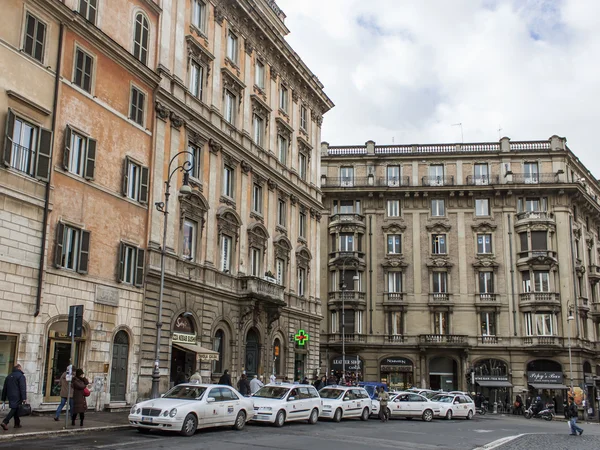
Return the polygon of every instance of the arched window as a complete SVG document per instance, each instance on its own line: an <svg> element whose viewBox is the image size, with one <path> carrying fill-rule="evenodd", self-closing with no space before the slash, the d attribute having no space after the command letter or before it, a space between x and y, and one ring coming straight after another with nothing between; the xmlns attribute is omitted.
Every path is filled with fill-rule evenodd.
<svg viewBox="0 0 600 450"><path fill-rule="evenodd" d="M283 373L282 367L283 353L283 348L280 339L276 337L273 344L273 355L274 373L277 375Z"/></svg>
<svg viewBox="0 0 600 450"><path fill-rule="evenodd" d="M223 330L219 329L216 333L214 338L213 345L213 350L219 353L219 360L214 362L213 373L223 373L224 357L224 347L225 335Z"/></svg>
<svg viewBox="0 0 600 450"><path fill-rule="evenodd" d="M133 52L134 56L144 64L147 64L148 53L149 31L149 24L147 18L141 13L137 13L135 22L134 41L134 45Z"/></svg>

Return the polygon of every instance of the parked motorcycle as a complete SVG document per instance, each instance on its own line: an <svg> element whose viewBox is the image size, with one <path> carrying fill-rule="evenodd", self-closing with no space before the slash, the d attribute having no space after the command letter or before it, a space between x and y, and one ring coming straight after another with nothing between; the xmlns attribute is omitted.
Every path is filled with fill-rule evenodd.
<svg viewBox="0 0 600 450"><path fill-rule="evenodd" d="M546 408L536 413L534 413L532 405L531 407L525 411L524 415L526 419L536 418L540 418L549 421L553 420L555 414L554 411L553 404L546 404Z"/></svg>
<svg viewBox="0 0 600 450"><path fill-rule="evenodd" d="M487 412L488 406L488 402L486 401L482 403L480 407L476 407L476 413L478 414L485 415Z"/></svg>

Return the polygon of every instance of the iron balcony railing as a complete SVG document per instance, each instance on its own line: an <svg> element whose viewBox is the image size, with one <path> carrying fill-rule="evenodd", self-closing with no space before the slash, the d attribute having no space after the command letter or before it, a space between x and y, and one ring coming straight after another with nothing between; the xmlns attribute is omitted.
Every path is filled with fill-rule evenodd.
<svg viewBox="0 0 600 450"><path fill-rule="evenodd" d="M475 186L482 185L496 185L500 183L500 179L499 175L477 175L479 176L472 175L468 175L467 178L467 185Z"/></svg>
<svg viewBox="0 0 600 450"><path fill-rule="evenodd" d="M448 175L444 176L426 176L422 177L422 186L454 186L454 176Z"/></svg>
<svg viewBox="0 0 600 450"><path fill-rule="evenodd" d="M419 340L421 344L466 344L468 340L468 336L464 335L438 334L426 334L424 335L419 335Z"/></svg>
<svg viewBox="0 0 600 450"><path fill-rule="evenodd" d="M323 177L322 180L321 187L333 188L336 187L345 188L377 186L378 187L393 187L410 186L410 176L392 177L380 177L368 176L366 177Z"/></svg>
<svg viewBox="0 0 600 450"><path fill-rule="evenodd" d="M356 222L364 224L365 220L364 216L360 214L354 213L337 213L330 216L330 223L336 222L340 222L347 223Z"/></svg>
<svg viewBox="0 0 600 450"><path fill-rule="evenodd" d="M512 183L535 184L550 184L558 182L558 175L555 173L539 173L535 174L521 173L512 173Z"/></svg>
<svg viewBox="0 0 600 450"><path fill-rule="evenodd" d="M35 150L19 145L15 143L6 143L12 146L12 151L10 157L10 164L12 168L18 171L25 173L29 175L33 175L33 169L35 158Z"/></svg>

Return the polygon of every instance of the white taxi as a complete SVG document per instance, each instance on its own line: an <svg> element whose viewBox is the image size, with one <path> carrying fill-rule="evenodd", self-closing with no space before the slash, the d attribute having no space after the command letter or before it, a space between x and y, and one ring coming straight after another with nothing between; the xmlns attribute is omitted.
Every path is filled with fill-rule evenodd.
<svg viewBox="0 0 600 450"><path fill-rule="evenodd" d="M318 420L321 410L321 399L316 389L312 385L281 383L272 383L266 385L257 391L251 398L254 404L254 413L251 419L252 421L273 423L277 428L283 426L285 422L303 420L307 420L309 424L315 424Z"/></svg>
<svg viewBox="0 0 600 450"><path fill-rule="evenodd" d="M435 417L440 415L440 408L438 404L431 401L424 396L413 392L397 392L390 395L390 399L388 402L388 417L393 418L421 418L424 422L429 422Z"/></svg>
<svg viewBox="0 0 600 450"><path fill-rule="evenodd" d="M475 414L476 410L474 402L469 396L462 394L438 394L430 400L440 405L440 417L444 417L449 420L455 417L464 417L468 420L472 419Z"/></svg>
<svg viewBox="0 0 600 450"><path fill-rule="evenodd" d="M128 417L130 425L136 428L141 432L148 432L152 430L176 431L185 436L193 436L197 429L230 425L237 430L243 429L247 421L251 418L253 411L253 402L248 398L244 397L236 390L228 386L186 383L177 385L159 398L138 403L133 406Z"/></svg>
<svg viewBox="0 0 600 450"><path fill-rule="evenodd" d="M337 386L333 385L322 388L319 392L322 400L323 407L320 418L332 419L336 422L340 422L342 418L360 417L361 420L366 421L370 416L372 407L371 400L365 388L357 387Z"/></svg>

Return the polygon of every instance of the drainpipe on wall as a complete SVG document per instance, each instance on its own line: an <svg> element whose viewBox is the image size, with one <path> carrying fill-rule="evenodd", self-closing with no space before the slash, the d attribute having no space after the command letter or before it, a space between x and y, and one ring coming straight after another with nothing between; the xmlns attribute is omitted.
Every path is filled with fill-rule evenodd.
<svg viewBox="0 0 600 450"><path fill-rule="evenodd" d="M44 210L43 214L41 243L39 267L38 272L38 281L34 317L38 316L40 312L44 277L44 264L46 249L50 194L50 188L52 172L52 158L50 162L48 181L46 182L45 191ZM55 135L57 116L58 93L59 89L62 55L64 28L64 24L60 23L59 36L55 80L53 106L52 109L52 121L51 130L54 138Z"/></svg>
<svg viewBox="0 0 600 450"><path fill-rule="evenodd" d="M511 218L510 213L507 217L508 221L509 248L510 267L511 281L512 302L513 322L513 335L517 337L517 316L515 300L515 273L513 261L513 234L511 222Z"/></svg>
<svg viewBox="0 0 600 450"><path fill-rule="evenodd" d="M369 219L369 318L370 324L369 329L369 333L373 335L373 305L372 282L372 272L373 274L372 265L372 217L370 214Z"/></svg>

